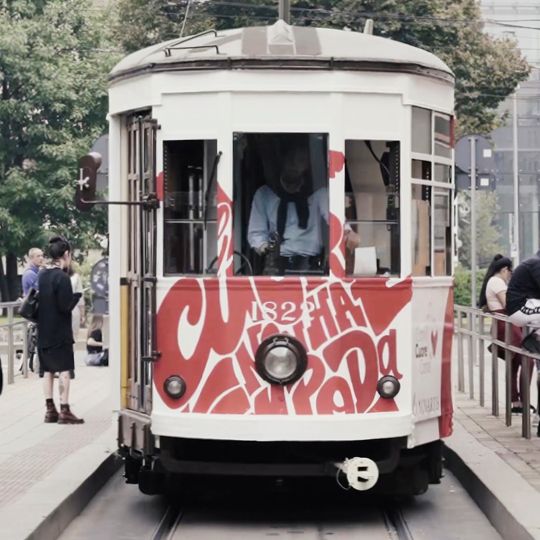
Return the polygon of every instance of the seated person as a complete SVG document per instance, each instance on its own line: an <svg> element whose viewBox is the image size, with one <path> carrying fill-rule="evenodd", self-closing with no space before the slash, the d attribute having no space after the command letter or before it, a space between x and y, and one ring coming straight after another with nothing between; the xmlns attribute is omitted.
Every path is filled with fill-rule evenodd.
<svg viewBox="0 0 540 540"><path fill-rule="evenodd" d="M248 243L260 255L266 255L264 275L283 275L288 270L299 271L312 270L322 270L321 257L324 245L323 219L328 226L328 191L325 186L312 192L312 182L310 170L310 157L307 148L298 147L290 150L285 156L282 170L279 181L275 187L264 185L255 192L252 204L248 228ZM359 245L359 237L346 225L346 234L347 246L351 248Z"/></svg>
<svg viewBox="0 0 540 540"><path fill-rule="evenodd" d="M103 319L102 315L93 315L91 324L88 332L87 345L87 354L84 360L87 365L92 366L108 366L108 349L103 349L103 339L102 335Z"/></svg>

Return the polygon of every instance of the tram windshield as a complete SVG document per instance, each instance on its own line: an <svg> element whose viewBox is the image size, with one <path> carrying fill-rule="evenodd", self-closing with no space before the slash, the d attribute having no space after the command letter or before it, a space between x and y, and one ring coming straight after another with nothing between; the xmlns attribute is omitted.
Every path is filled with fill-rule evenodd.
<svg viewBox="0 0 540 540"><path fill-rule="evenodd" d="M247 273L246 258L249 262L254 275L324 275L328 273L328 216L329 212L328 191L327 134L235 133L234 139L234 227L235 271L237 275Z"/></svg>

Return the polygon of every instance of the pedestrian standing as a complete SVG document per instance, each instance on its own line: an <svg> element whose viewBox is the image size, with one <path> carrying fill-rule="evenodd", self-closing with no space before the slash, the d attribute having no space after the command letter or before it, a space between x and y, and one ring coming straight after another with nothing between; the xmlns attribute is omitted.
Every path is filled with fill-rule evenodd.
<svg viewBox="0 0 540 540"><path fill-rule="evenodd" d="M479 298L479 306L489 312L494 313L506 314L506 299L508 284L512 275L512 260L497 253L492 261L486 273ZM521 413L523 409L521 397L520 378L519 374L524 365L522 356L511 352L511 388L512 412ZM510 344L519 348L523 338L522 329L511 323L510 328ZM494 320L493 323L497 325L497 339L505 342L505 322L501 320ZM499 348L497 352L506 358L505 349ZM532 374L533 368L532 363L529 363L529 381Z"/></svg>
<svg viewBox="0 0 540 540"><path fill-rule="evenodd" d="M38 321L39 330L38 339L38 348L40 360L40 374L43 378L43 385L46 402L45 423L52 423L57 422L63 424L82 424L84 420L75 416L71 411L69 406L70 370L74 370L73 334L71 320L71 313L82 295L73 293L71 282L66 272L71 262L71 248L68 242L64 238L56 236L50 239L48 249L51 262L46 268L39 273L38 285L40 290ZM60 413L56 409L53 398L53 389L54 375L57 371L59 373Z"/></svg>
<svg viewBox="0 0 540 540"><path fill-rule="evenodd" d="M72 261L68 269L68 274L70 278L73 292L81 294L81 298L75 307L72 312L72 328L74 341L78 336L80 328L83 323L85 314L85 306L84 302L82 281L80 275L77 271L76 263Z"/></svg>
<svg viewBox="0 0 540 540"><path fill-rule="evenodd" d="M31 288L38 289L38 274L44 263L43 251L40 248L34 247L28 251L28 266L23 273L22 278L22 284L23 296L26 296Z"/></svg>

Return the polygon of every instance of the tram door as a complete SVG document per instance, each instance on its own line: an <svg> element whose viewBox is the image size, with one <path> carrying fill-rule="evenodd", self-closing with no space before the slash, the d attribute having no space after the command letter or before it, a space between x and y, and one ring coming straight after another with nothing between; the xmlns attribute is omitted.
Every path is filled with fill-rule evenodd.
<svg viewBox="0 0 540 540"><path fill-rule="evenodd" d="M128 266L127 270L128 300L128 329L127 407L147 414L151 412L152 398L151 390L152 380L152 364L158 357L155 344L156 336L156 216L157 207L155 168L157 122L148 116L138 114L129 118L127 127L128 141L127 155L128 159L128 200L131 204L128 208L127 232L128 236Z"/></svg>

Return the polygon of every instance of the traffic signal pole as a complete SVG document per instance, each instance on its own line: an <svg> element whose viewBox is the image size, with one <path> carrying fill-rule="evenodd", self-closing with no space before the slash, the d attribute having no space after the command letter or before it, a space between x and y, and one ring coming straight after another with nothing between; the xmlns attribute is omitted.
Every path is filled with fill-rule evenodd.
<svg viewBox="0 0 540 540"><path fill-rule="evenodd" d="M517 88L513 96L513 141L513 208L514 212L513 221L513 240L511 248L511 254L513 261L514 268L519 264L520 258L520 226L519 193L518 142L518 122L517 117L518 113L517 100Z"/></svg>
<svg viewBox="0 0 540 540"><path fill-rule="evenodd" d="M471 239L471 306L476 308L477 300L476 284L477 264L476 237L476 137L469 137L470 147L470 199Z"/></svg>

